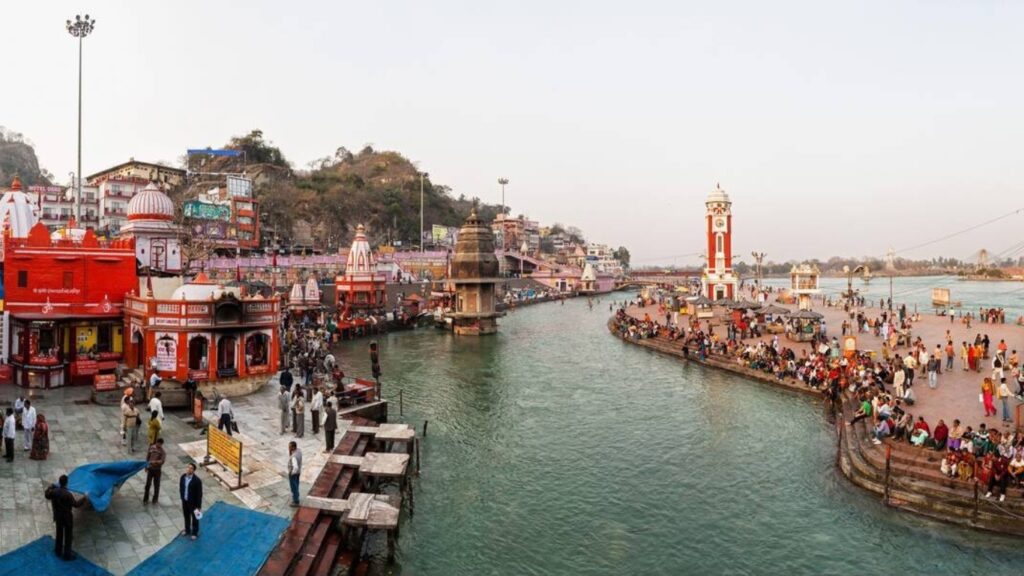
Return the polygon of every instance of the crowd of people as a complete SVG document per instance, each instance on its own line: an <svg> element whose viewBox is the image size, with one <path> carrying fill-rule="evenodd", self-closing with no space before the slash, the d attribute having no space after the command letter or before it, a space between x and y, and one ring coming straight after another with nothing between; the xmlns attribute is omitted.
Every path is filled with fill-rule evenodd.
<svg viewBox="0 0 1024 576"><path fill-rule="evenodd" d="M614 327L621 337L636 340L658 338L678 346L685 358L695 354L701 361L714 354L721 360L818 390L837 408L844 399L857 408L849 425L866 419L873 443L903 442L920 449L944 451L941 473L965 480L977 480L987 495L1005 499L1007 487L1024 483L1024 436L1012 432L1011 400L1024 400L1024 374L1018 353L1001 340L995 344L985 333L978 333L972 341L963 340L956 346L951 330L946 331L944 339L931 348L919 337L911 337L914 324L920 320L918 313L910 314L903 305L891 311L884 299L874 316L863 308L865 301L827 302L844 308L850 317L841 326L842 335L870 333L882 339L881 353L842 350L839 339L820 332L807 347L786 345L777 335L753 339L737 330L694 319L676 325L667 314L662 324L647 313L637 318L627 312L628 303L616 310ZM945 375L957 370L979 373L978 396L984 418L999 416L1007 429L1002 430L992 422L980 422L977 427L965 426L956 418L951 427L940 419L932 426L924 416L911 413L916 402L915 381L936 390ZM1002 309L982 309L977 316L987 323L1003 322ZM635 305L653 304L650 298Z"/></svg>

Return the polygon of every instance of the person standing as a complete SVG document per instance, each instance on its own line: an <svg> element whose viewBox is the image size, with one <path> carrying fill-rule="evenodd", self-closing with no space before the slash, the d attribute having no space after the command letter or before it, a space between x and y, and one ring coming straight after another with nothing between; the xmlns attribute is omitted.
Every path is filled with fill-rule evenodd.
<svg viewBox="0 0 1024 576"><path fill-rule="evenodd" d="M937 376L941 363L939 356L931 355L926 361L927 374L928 378L928 384L929 388L934 389L937 387Z"/></svg>
<svg viewBox="0 0 1024 576"><path fill-rule="evenodd" d="M197 539L199 531L200 521L197 513L201 513L202 506L203 488L201 479L194 474L196 466L192 463L188 463L184 474L179 479L179 493L182 505L184 528L179 535L188 536L193 540Z"/></svg>
<svg viewBox="0 0 1024 576"><path fill-rule="evenodd" d="M43 414L38 414L33 439L32 447L29 457L34 460L46 460L48 456L49 450L48 425Z"/></svg>
<svg viewBox="0 0 1024 576"><path fill-rule="evenodd" d="M16 435L16 424L13 408L6 408L6 417L3 424L2 434L5 453L5 457L8 462L13 462L14 456L14 443Z"/></svg>
<svg viewBox="0 0 1024 576"><path fill-rule="evenodd" d="M293 383L293 376L288 368L286 368L281 371L279 378L279 382L280 386L290 393Z"/></svg>
<svg viewBox="0 0 1024 576"><path fill-rule="evenodd" d="M288 469L289 484L292 497L291 506L296 508L299 504L299 487L302 462L302 453L295 441L290 441L288 447L289 452Z"/></svg>
<svg viewBox="0 0 1024 576"><path fill-rule="evenodd" d="M289 389L282 386L278 398L278 402L280 414L280 426L282 435L287 431L288 425L290 409Z"/></svg>
<svg viewBox="0 0 1024 576"><path fill-rule="evenodd" d="M157 505L162 475L162 467L166 460L166 453L163 447L164 441L162 438L158 438L149 448L147 455L146 478L143 500L143 504L148 504L151 486L153 490L152 503Z"/></svg>
<svg viewBox="0 0 1024 576"><path fill-rule="evenodd" d="M335 435L337 428L337 414L336 410L332 404L328 402L326 408L324 426L326 446L326 452L329 453L333 452L335 441Z"/></svg>
<svg viewBox="0 0 1024 576"><path fill-rule="evenodd" d="M230 401L227 397L223 397L218 404L218 417L219 421L218 425L218 429L226 432L229 436L233 435L232 431L233 421L233 409Z"/></svg>
<svg viewBox="0 0 1024 576"><path fill-rule="evenodd" d="M67 488L68 480L67 475L60 475L58 483L48 486L44 494L46 499L52 500L53 518L56 526L55 543L55 554L66 561L74 560L76 556L72 550L73 536L73 508L82 507L88 498L87 494L78 500Z"/></svg>
<svg viewBox="0 0 1024 576"><path fill-rule="evenodd" d="M159 418L157 412L151 412L151 418L148 424L148 428L147 435L148 445L152 445L160 437L162 426Z"/></svg>
<svg viewBox="0 0 1024 576"><path fill-rule="evenodd" d="M985 377L981 386L981 391L982 401L984 405L985 413L985 417L994 416L997 412L993 402L994 386L991 378Z"/></svg>
<svg viewBox="0 0 1024 576"><path fill-rule="evenodd" d="M996 389L996 397L1000 400L1002 409L1002 418L1003 422L1008 423L1012 422L1010 409L1009 406L1009 399L1011 393L1004 379L1004 380L999 383Z"/></svg>
<svg viewBox="0 0 1024 576"><path fill-rule="evenodd" d="M26 400L24 404L24 411L22 416L23 436L23 446L25 452L31 450L31 444L37 420L37 414L36 410L31 404L31 400Z"/></svg>
<svg viewBox="0 0 1024 576"><path fill-rule="evenodd" d="M129 439L130 452L134 453L136 444L138 440L139 429L141 425L140 415L134 399L130 399L127 407L127 411L125 415L125 423L126 433Z"/></svg>
<svg viewBox="0 0 1024 576"><path fill-rule="evenodd" d="M304 428L305 420L304 416L305 402L301 390L296 390L292 397L291 406L294 416L294 433L296 437L300 438L304 436Z"/></svg>
<svg viewBox="0 0 1024 576"><path fill-rule="evenodd" d="M318 434L320 427L320 414L323 408L323 394L321 388L317 386L310 405L312 429L314 434Z"/></svg>
<svg viewBox="0 0 1024 576"><path fill-rule="evenodd" d="M160 391L156 391L153 396L150 400L148 406L148 412L157 412L161 421L165 419L161 398L162 394Z"/></svg>

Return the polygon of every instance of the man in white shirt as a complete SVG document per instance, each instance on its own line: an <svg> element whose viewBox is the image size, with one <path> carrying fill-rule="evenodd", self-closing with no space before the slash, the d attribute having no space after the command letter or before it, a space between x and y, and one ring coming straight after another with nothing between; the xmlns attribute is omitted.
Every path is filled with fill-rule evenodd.
<svg viewBox="0 0 1024 576"><path fill-rule="evenodd" d="M23 444L24 451L30 451L35 426L37 419L37 414L36 410L31 404L31 400L26 400L24 404L24 410L22 418L23 434L24 441Z"/></svg>
<svg viewBox="0 0 1024 576"><path fill-rule="evenodd" d="M323 394L320 387L317 387L313 396L310 407L311 413L311 418L313 433L318 435L320 427L320 415L324 401Z"/></svg>
<svg viewBox="0 0 1024 576"><path fill-rule="evenodd" d="M2 433L5 452L5 457L8 462L13 462L14 456L14 443L16 435L16 426L14 412L13 408L7 408Z"/></svg>
<svg viewBox="0 0 1024 576"><path fill-rule="evenodd" d="M165 418L162 406L161 393L158 390L150 400L148 405L149 413L157 412L161 422L163 422Z"/></svg>
<svg viewBox="0 0 1024 576"><path fill-rule="evenodd" d="M219 402L217 410L219 423L218 425L218 429L226 432L229 436L233 435L232 431L233 423L233 411L231 402L227 397L223 397Z"/></svg>

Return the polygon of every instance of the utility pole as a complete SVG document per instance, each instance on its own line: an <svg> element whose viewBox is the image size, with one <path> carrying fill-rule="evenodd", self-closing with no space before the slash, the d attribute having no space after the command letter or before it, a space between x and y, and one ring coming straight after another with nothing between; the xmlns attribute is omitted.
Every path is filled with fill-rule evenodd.
<svg viewBox="0 0 1024 576"><path fill-rule="evenodd" d="M505 215L504 214L506 209L505 200L505 187L510 182L508 178L502 177L498 179L498 182L501 187L502 194L501 205L501 214Z"/></svg>
<svg viewBox="0 0 1024 576"><path fill-rule="evenodd" d="M430 175L425 172L421 172L420 176L420 237L419 241L421 248L421 253L425 252L424 233L424 178Z"/></svg>
<svg viewBox="0 0 1024 576"><path fill-rule="evenodd" d="M78 140L77 163L77 178L75 212L76 221L81 222L82 182L82 68L82 51L83 39L93 31L96 21L87 14L83 18L80 14L75 16L75 21L66 20L66 29L72 36L77 38L79 42L78 108Z"/></svg>

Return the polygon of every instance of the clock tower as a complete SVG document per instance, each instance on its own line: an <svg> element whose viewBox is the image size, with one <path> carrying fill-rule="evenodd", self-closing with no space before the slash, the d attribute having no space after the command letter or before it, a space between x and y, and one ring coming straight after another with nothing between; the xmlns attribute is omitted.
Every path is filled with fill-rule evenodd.
<svg viewBox="0 0 1024 576"><path fill-rule="evenodd" d="M702 291L708 299L734 298L738 297L738 277L733 270L731 261L732 253L731 238L732 228L731 202L725 191L716 184L716 188L708 195L706 203L707 262L702 277Z"/></svg>

